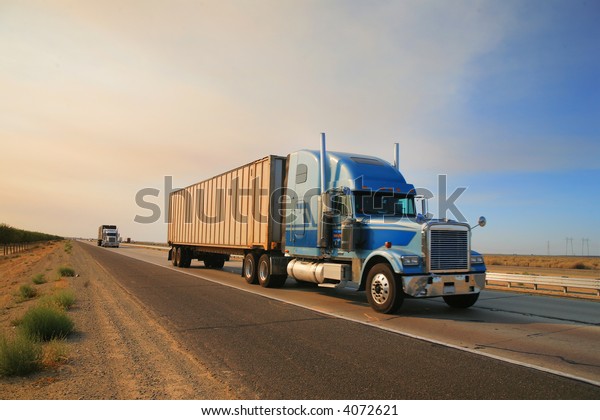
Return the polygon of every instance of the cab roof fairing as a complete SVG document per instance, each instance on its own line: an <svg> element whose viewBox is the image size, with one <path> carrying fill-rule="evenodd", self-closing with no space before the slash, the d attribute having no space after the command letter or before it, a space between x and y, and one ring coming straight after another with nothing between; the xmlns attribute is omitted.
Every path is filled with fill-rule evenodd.
<svg viewBox="0 0 600 420"><path fill-rule="evenodd" d="M330 165L326 165L327 175L326 187L328 190L337 188L346 187L355 191L373 191L384 190L405 194L415 194L415 188L413 184L408 184L403 176L393 165L382 159L366 155L331 151L327 151L327 158ZM294 153L314 160L315 167L318 167L321 152L313 150L301 150Z"/></svg>

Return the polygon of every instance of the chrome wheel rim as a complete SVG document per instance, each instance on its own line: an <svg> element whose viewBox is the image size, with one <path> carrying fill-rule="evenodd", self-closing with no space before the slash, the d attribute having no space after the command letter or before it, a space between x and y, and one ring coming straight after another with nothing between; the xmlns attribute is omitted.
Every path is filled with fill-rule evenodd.
<svg viewBox="0 0 600 420"><path fill-rule="evenodd" d="M371 285L371 295L374 301L378 304L384 304L388 300L390 291L390 284L388 278L384 274L380 273L374 276Z"/></svg>
<svg viewBox="0 0 600 420"><path fill-rule="evenodd" d="M254 266L254 263L251 258L247 258L249 259L246 259L245 268L245 277L247 278L251 278L253 275L254 269L253 264Z"/></svg>
<svg viewBox="0 0 600 420"><path fill-rule="evenodd" d="M268 264L264 261L259 264L259 280L262 282L266 281L268 277Z"/></svg>

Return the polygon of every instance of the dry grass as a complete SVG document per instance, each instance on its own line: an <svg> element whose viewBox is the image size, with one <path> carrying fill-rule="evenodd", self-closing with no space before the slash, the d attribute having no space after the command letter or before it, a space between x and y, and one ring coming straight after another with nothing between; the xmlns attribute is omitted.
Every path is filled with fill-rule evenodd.
<svg viewBox="0 0 600 420"><path fill-rule="evenodd" d="M552 256L535 256L513 255L485 255L485 261L488 266L502 266L527 267L566 269L593 270L600 270L600 257Z"/></svg>
<svg viewBox="0 0 600 420"><path fill-rule="evenodd" d="M67 342L63 339L53 339L46 343L43 347L42 353L41 360L42 365L47 368L55 368L62 364L66 363L68 360L68 346Z"/></svg>

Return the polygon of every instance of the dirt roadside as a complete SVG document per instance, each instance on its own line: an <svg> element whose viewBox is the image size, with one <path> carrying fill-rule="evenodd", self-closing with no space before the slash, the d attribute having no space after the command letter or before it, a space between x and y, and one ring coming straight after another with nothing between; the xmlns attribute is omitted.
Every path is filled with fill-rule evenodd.
<svg viewBox="0 0 600 420"><path fill-rule="evenodd" d="M77 299L76 306L68 312L76 324L76 332L67 339L68 356L65 363L24 378L18 377L0 378L0 399L235 399L236 395L227 385L215 379L206 368L180 345L165 328L157 323L151 314L120 286L81 246L74 241L71 253L66 252L63 241L0 260L0 331L6 335L11 333L13 322L21 317L28 307L35 305L35 299L20 303L16 295L21 284L31 284L31 278L38 273L45 273L48 283L35 286L40 296L50 293L57 288L69 287L74 291ZM56 269L62 265L69 265L75 269L77 277L57 279Z"/></svg>

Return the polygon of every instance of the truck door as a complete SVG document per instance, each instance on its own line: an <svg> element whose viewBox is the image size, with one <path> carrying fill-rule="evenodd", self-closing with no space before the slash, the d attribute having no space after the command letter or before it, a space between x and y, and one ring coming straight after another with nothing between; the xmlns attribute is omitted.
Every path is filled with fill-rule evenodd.
<svg viewBox="0 0 600 420"><path fill-rule="evenodd" d="M333 216L332 219L333 226L332 227L332 248L337 249L341 248L342 234L342 221L349 217L352 217L351 204L351 199L350 195L346 194L342 192L342 193L332 195L331 202Z"/></svg>

